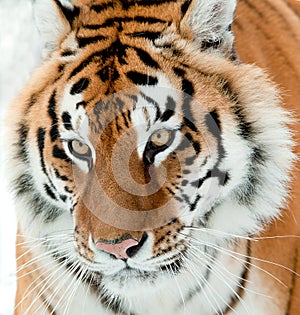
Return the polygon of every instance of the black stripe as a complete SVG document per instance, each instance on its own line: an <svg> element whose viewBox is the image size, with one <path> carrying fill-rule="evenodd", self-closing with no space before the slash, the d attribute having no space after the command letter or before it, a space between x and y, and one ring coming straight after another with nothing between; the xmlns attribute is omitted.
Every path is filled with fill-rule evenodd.
<svg viewBox="0 0 300 315"><path fill-rule="evenodd" d="M102 13L101 12L110 8L114 8L114 3L112 2L108 2L110 3L107 3L99 5L92 5L90 8L90 10L92 10L98 13Z"/></svg>
<svg viewBox="0 0 300 315"><path fill-rule="evenodd" d="M22 159L23 162L26 162L27 158L27 147L26 149L27 138L29 130L28 126L26 126L24 122L21 122L17 131L19 140L18 141L17 146L18 144L18 157Z"/></svg>
<svg viewBox="0 0 300 315"><path fill-rule="evenodd" d="M187 11L188 10L190 5L192 1L190 0L188 0L184 2L181 7L182 14L185 15Z"/></svg>
<svg viewBox="0 0 300 315"><path fill-rule="evenodd" d="M88 78L81 78L78 82L73 85L70 92L71 95L79 94L86 90L89 85L90 81Z"/></svg>
<svg viewBox="0 0 300 315"><path fill-rule="evenodd" d="M38 95L34 94L32 95L31 95L30 99L27 106L29 107L26 109L30 109L37 101L37 96Z"/></svg>
<svg viewBox="0 0 300 315"><path fill-rule="evenodd" d="M247 140L253 136L253 132L254 133L252 125L250 121L247 121L247 116L244 110L243 106L237 103L236 105L232 107L233 114L235 115L238 121L239 133L243 138Z"/></svg>
<svg viewBox="0 0 300 315"><path fill-rule="evenodd" d="M198 133L198 130L195 124L195 121L191 111L191 104L192 98L194 94L194 88L192 82L184 78L182 81L182 91L184 92L183 97L184 97L183 106L184 119L183 120L185 125L193 131Z"/></svg>
<svg viewBox="0 0 300 315"><path fill-rule="evenodd" d="M98 51L93 53L89 56L83 61L81 61L79 65L75 68L74 68L69 77L69 79L76 75L89 65L91 63L95 61L95 58L103 56L102 55L102 51Z"/></svg>
<svg viewBox="0 0 300 315"><path fill-rule="evenodd" d="M47 174L44 159L44 152L45 136L46 132L44 128L39 128L37 134L37 138L40 157L40 161L42 169L42 170L46 176Z"/></svg>
<svg viewBox="0 0 300 315"><path fill-rule="evenodd" d="M196 208L198 203L201 198L200 194L199 196L198 194L195 200L191 205L190 203L190 212L193 212Z"/></svg>
<svg viewBox="0 0 300 315"><path fill-rule="evenodd" d="M58 170L54 168L54 170L56 177L63 181L68 181L69 180L68 177L65 176L60 174Z"/></svg>
<svg viewBox="0 0 300 315"><path fill-rule="evenodd" d="M51 141L53 142L57 139L59 135L58 126L58 121L56 113L56 99L55 101L56 95L56 91L54 91L51 96L49 102L48 109L48 113L52 120L52 122L50 132Z"/></svg>
<svg viewBox="0 0 300 315"><path fill-rule="evenodd" d="M155 77L149 75L143 74L139 72L133 71L128 71L126 75L134 84L139 85L157 85L158 81L159 80Z"/></svg>
<svg viewBox="0 0 300 315"><path fill-rule="evenodd" d="M61 75L57 78L57 80L63 75L65 66L64 64L60 64L59 66L58 64L58 71Z"/></svg>
<svg viewBox="0 0 300 315"><path fill-rule="evenodd" d="M129 128L129 124L128 123L127 118L124 112L122 112L122 116L126 127Z"/></svg>
<svg viewBox="0 0 300 315"><path fill-rule="evenodd" d="M200 153L201 149L200 143L198 141L194 140L193 136L189 133L186 133L185 136L187 139L192 145L196 153L197 156Z"/></svg>
<svg viewBox="0 0 300 315"><path fill-rule="evenodd" d="M50 187L46 184L44 184L44 187L45 191L50 198L56 200L57 202L57 199L54 193Z"/></svg>
<svg viewBox="0 0 300 315"><path fill-rule="evenodd" d="M182 91L187 94L187 95L191 97L193 96L195 91L194 88L193 83L190 81L184 78L182 81Z"/></svg>
<svg viewBox="0 0 300 315"><path fill-rule="evenodd" d="M64 203L67 199L67 196L65 195L60 195L59 197Z"/></svg>
<svg viewBox="0 0 300 315"><path fill-rule="evenodd" d="M65 186L64 189L66 192L72 194L73 193L73 189L72 191L68 186Z"/></svg>
<svg viewBox="0 0 300 315"><path fill-rule="evenodd" d="M181 78L184 77L185 73L186 72L182 69L176 67L174 68L173 69L173 70L176 75Z"/></svg>
<svg viewBox="0 0 300 315"><path fill-rule="evenodd" d="M174 195L172 196L176 195L176 193L168 187L166 187L167 191L172 195Z"/></svg>
<svg viewBox="0 0 300 315"><path fill-rule="evenodd" d="M132 37L145 38L150 40L153 41L157 39L161 36L161 32L153 32L149 31L146 31L142 32L128 33L125 35Z"/></svg>
<svg viewBox="0 0 300 315"><path fill-rule="evenodd" d="M175 113L173 110L167 109L162 115L160 119L162 120L160 121L166 121L170 119Z"/></svg>
<svg viewBox="0 0 300 315"><path fill-rule="evenodd" d="M107 40L107 38L106 36L98 35L99 36L89 37L77 37L78 44L80 48L82 48L90 44L92 44L96 43L100 41Z"/></svg>
<svg viewBox="0 0 300 315"><path fill-rule="evenodd" d="M208 171L205 177L199 179L193 182L191 182L191 186L195 187L200 188L205 180L212 177L212 171Z"/></svg>
<svg viewBox="0 0 300 315"><path fill-rule="evenodd" d="M236 197L241 204L247 205L251 204L256 195L260 187L262 182L261 177L261 172L260 165L264 165L268 157L268 153L261 148L254 147L252 151L250 158L250 164L248 168L248 173L244 180L243 186L241 184L237 192Z"/></svg>
<svg viewBox="0 0 300 315"><path fill-rule="evenodd" d="M132 18L126 18L126 22L135 21L133 22L144 23L152 24L161 23L163 24L168 23L169 25L169 21L164 20L156 18L150 17L138 16L136 16Z"/></svg>
<svg viewBox="0 0 300 315"><path fill-rule="evenodd" d="M101 70L100 69L97 73L97 74L100 78L102 82L105 82L109 80L110 76L110 67L108 66L103 67Z"/></svg>
<svg viewBox="0 0 300 315"><path fill-rule="evenodd" d="M166 105L166 109L162 115L160 119L162 120L160 121L166 121L170 119L175 113L174 111L175 109L175 104L176 106L174 99L172 97L168 96Z"/></svg>
<svg viewBox="0 0 300 315"><path fill-rule="evenodd" d="M83 28L93 30L97 30L102 27L101 26L100 24L90 24L88 25L84 25Z"/></svg>
<svg viewBox="0 0 300 315"><path fill-rule="evenodd" d="M76 55L75 54L75 52L70 50L66 50L62 52L61 55L63 57L67 57ZM61 72L60 70L59 72Z"/></svg>
<svg viewBox="0 0 300 315"><path fill-rule="evenodd" d="M126 64L126 59L125 61L127 46L122 44L119 39L118 39L106 48L100 51L95 52L89 56L76 67L72 72L69 78L69 79L76 75L84 69L90 64L93 62L97 62L99 65L99 61L103 61L102 62L103 67L106 63L106 61L110 59L110 60L114 61L114 56L116 56L117 57L120 64Z"/></svg>
<svg viewBox="0 0 300 315"><path fill-rule="evenodd" d="M155 105L156 111L155 121L157 121L161 116L161 111L158 105Z"/></svg>
<svg viewBox="0 0 300 315"><path fill-rule="evenodd" d="M44 158L44 154L45 138L46 130L43 128L39 128L37 134L37 139L39 151L40 159L40 161L43 173L45 174L53 190L56 190L47 172L45 163Z"/></svg>
<svg viewBox="0 0 300 315"><path fill-rule="evenodd" d="M228 98L230 98L228 99L234 103L237 103L238 99L238 94L235 92L230 83L226 78L221 77L221 78L217 80L217 87L221 92L222 94Z"/></svg>
<svg viewBox="0 0 300 315"><path fill-rule="evenodd" d="M62 117L63 122L65 129L70 130L72 130L71 116L69 113L70 112L63 112Z"/></svg>
<svg viewBox="0 0 300 315"><path fill-rule="evenodd" d="M201 147L199 142L194 140L192 143L194 149L197 156L201 151Z"/></svg>
<svg viewBox="0 0 300 315"><path fill-rule="evenodd" d="M219 115L216 109L215 109L205 116L206 125L208 128L210 133L212 133L216 138L220 138L221 130L221 124L220 120Z"/></svg>
<svg viewBox="0 0 300 315"><path fill-rule="evenodd" d="M148 66L156 69L160 69L160 67L158 63L151 57L149 53L141 49L137 48L133 48L137 54L138 56L144 64Z"/></svg>
<svg viewBox="0 0 300 315"><path fill-rule="evenodd" d="M64 150L60 149L56 144L53 148L53 149L52 153L55 158L61 159L67 161L65 162L69 162L71 161L65 153Z"/></svg>
<svg viewBox="0 0 300 315"><path fill-rule="evenodd" d="M99 57L102 62L103 66L106 62L106 61L113 58L113 56L117 55L118 59L118 61L122 64L126 63L125 56L126 58L126 51L128 47L128 46L122 44L119 39L118 39L109 46L101 51L97 51L88 56L85 60L80 63L71 73L69 79L71 79L71 78L79 73L93 62L95 62L99 63Z"/></svg>
<svg viewBox="0 0 300 315"><path fill-rule="evenodd" d="M141 96L149 103L153 105L159 109L159 104L152 98L148 96L143 93L140 93Z"/></svg>
<svg viewBox="0 0 300 315"><path fill-rule="evenodd" d="M218 143L218 161L216 165L217 166L219 165L221 161L225 156L225 150L222 142L221 133L221 124L218 111L215 109L209 113L205 116L205 122L209 132L217 139Z"/></svg>
<svg viewBox="0 0 300 315"><path fill-rule="evenodd" d="M194 187L200 188L204 182L206 180L210 178L218 178L219 182L219 185L223 185L222 186L226 185L226 184L230 178L230 175L226 172L221 171L217 168L216 164L213 169L207 172L206 176L197 180L193 182L191 182L191 185Z"/></svg>

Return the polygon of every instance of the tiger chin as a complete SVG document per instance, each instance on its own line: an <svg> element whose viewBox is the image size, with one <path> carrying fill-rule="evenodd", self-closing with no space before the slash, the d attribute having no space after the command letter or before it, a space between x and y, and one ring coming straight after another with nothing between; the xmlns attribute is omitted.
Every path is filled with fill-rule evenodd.
<svg viewBox="0 0 300 315"><path fill-rule="evenodd" d="M15 315L44 314L133 314L137 315L216 314L263 315L299 314L292 297L297 296L294 238L281 240L279 236L300 233L284 215L294 159L292 133L288 126L292 122L290 113L284 108L277 88L263 71L255 66L241 63L236 57L232 27L237 1L203 0L184 1L76 0L72 3L61 0L36 0L34 6L36 23L44 43L43 61L10 108L7 117L7 172L14 193L19 227L17 240L18 284Z"/></svg>

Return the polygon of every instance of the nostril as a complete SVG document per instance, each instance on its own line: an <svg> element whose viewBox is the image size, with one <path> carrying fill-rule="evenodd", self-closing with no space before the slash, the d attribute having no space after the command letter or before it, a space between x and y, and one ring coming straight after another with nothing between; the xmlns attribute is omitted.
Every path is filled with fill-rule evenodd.
<svg viewBox="0 0 300 315"><path fill-rule="evenodd" d="M127 259L128 257L127 253L126 252L128 248L133 247L139 243L134 239L130 238L116 243L107 242L103 241L99 241L95 244L97 249L108 253L114 256L119 259Z"/></svg>
<svg viewBox="0 0 300 315"><path fill-rule="evenodd" d="M148 234L145 232L144 232L141 239L137 245L130 247L126 250L126 253L129 258L133 257L140 249L146 241L148 237Z"/></svg>
<svg viewBox="0 0 300 315"><path fill-rule="evenodd" d="M132 257L138 252L145 242L148 237L147 233L145 232L144 232L139 242L136 240L130 237L119 241L118 240L112 241L99 241L95 244L97 249L105 252L117 258L118 259L127 259Z"/></svg>

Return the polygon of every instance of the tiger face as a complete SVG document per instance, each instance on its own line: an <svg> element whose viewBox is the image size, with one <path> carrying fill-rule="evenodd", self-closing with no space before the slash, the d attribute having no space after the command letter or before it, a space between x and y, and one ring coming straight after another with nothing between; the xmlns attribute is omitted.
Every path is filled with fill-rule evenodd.
<svg viewBox="0 0 300 315"><path fill-rule="evenodd" d="M260 69L236 62L230 28L236 1L209 1L209 6L200 1L160 1L156 3L147 1L75 1L73 5L63 2L44 0L36 2L36 19L45 43L44 62L35 73L20 98L14 136L14 149L11 156L14 169L12 181L19 206L20 228L25 235L44 238L49 255L56 263L63 262L72 273L78 265L84 272L83 281L112 294L131 294L138 283L142 290L157 284L163 287L176 276L180 280L196 269L205 274L207 267L207 255L214 255L214 246L235 241L234 235L248 235L258 232L266 222L279 215L279 209L286 194L286 185L293 156L291 151L292 141L286 124L289 120L288 115L281 107L276 89Z"/></svg>

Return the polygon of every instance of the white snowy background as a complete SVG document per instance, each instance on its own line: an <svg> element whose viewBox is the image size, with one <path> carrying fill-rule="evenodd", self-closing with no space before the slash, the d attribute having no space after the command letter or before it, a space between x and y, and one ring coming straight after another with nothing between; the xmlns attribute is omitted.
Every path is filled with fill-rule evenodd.
<svg viewBox="0 0 300 315"><path fill-rule="evenodd" d="M13 315L15 292L15 244L16 222L12 198L6 187L4 170L5 166L3 152L1 145L4 141L2 133L3 127L3 118L6 108L21 88L29 76L32 70L40 61L40 46L38 34L35 28L32 13L32 5L30 0L0 0L0 119L0 142L0 242L0 315Z"/></svg>

